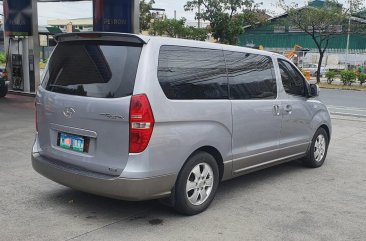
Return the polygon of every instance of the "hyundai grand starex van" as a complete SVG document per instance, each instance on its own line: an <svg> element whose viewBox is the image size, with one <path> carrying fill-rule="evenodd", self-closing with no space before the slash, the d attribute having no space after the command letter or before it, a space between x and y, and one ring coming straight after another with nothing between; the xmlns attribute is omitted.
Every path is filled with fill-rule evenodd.
<svg viewBox="0 0 366 241"><path fill-rule="evenodd" d="M124 200L162 199L183 214L192 215L204 211L213 200L220 182L254 171L300 158L309 167L321 167L325 159L331 135L330 115L325 105L317 99L319 90L317 86L308 83L298 69L288 60L281 55L247 48L187 40L113 33L60 34L56 38L58 43L50 59L36 97L36 126L37 132L32 152L32 167L42 175L60 184L86 192Z"/></svg>

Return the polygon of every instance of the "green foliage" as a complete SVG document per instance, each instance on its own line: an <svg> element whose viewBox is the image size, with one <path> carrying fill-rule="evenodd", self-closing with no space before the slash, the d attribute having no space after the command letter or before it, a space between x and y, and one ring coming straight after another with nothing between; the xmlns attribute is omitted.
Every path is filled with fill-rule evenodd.
<svg viewBox="0 0 366 241"><path fill-rule="evenodd" d="M327 79L327 83L330 84L334 81L335 76L336 78L337 73L336 71L330 70L326 72L325 75Z"/></svg>
<svg viewBox="0 0 366 241"><path fill-rule="evenodd" d="M185 21L187 21L183 18L179 20L172 19L168 19L160 21L154 21L151 25L151 27L149 31L149 34L153 35L164 36L183 38L190 39L199 40L203 41L207 39L207 30L205 29L200 29L192 27L186 27L185 25Z"/></svg>
<svg viewBox="0 0 366 241"><path fill-rule="evenodd" d="M349 86L356 81L357 75L358 74L354 71L352 70L343 70L343 72L342 70L340 74L341 78L341 82L342 81L344 85L349 85Z"/></svg>
<svg viewBox="0 0 366 241"><path fill-rule="evenodd" d="M191 27L186 27L184 31L184 38L189 39L197 40L201 41L205 41L206 40L208 36L208 33L207 29L202 29Z"/></svg>
<svg viewBox="0 0 366 241"><path fill-rule="evenodd" d="M6 54L2 52L0 54L0 64L5 64L6 62Z"/></svg>
<svg viewBox="0 0 366 241"><path fill-rule="evenodd" d="M359 73L358 80L359 81L361 86L362 86L362 84L366 82L366 74L365 73L361 73L360 75Z"/></svg>
<svg viewBox="0 0 366 241"><path fill-rule="evenodd" d="M221 43L236 45L238 44L238 36L244 32L243 27L246 25L257 23L263 21L263 11L259 10L259 4L257 4L252 0L189 0L184 7L186 11L196 11L196 19L199 19L210 22L210 31L213 37ZM198 7L202 11L197 11Z"/></svg>
<svg viewBox="0 0 366 241"><path fill-rule="evenodd" d="M140 22L140 31L144 31L149 30L151 22L151 21L153 18L151 12L150 14L150 10L155 2L154 0L150 0L147 2L144 1L146 0L140 0Z"/></svg>
<svg viewBox="0 0 366 241"><path fill-rule="evenodd" d="M171 37L181 37L182 34L184 30L185 19L182 18L181 20L169 19L164 20L160 21L161 20L155 20L151 25L151 27L149 31L149 34L154 35L163 36L163 35Z"/></svg>

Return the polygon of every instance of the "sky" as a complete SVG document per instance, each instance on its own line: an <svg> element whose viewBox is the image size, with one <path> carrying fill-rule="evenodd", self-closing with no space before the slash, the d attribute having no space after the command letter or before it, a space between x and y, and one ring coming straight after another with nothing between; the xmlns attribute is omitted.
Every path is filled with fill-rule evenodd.
<svg viewBox="0 0 366 241"><path fill-rule="evenodd" d="M39 25L47 25L47 20L51 19L62 18L62 19L69 18L77 18L92 17L92 2L61 2L57 3L38 3ZM177 12L177 18L185 17L188 20L194 20L194 12L185 12L183 7L186 2L185 0L155 0L153 7L157 8L161 8L165 9L167 14L169 18L174 18L174 10L178 11ZM274 6L273 2L277 2L278 1L264 0L260 0L263 4L263 8L268 9L272 12L280 12L280 10ZM305 3L305 1L303 0L298 2Z"/></svg>
<svg viewBox="0 0 366 241"><path fill-rule="evenodd" d="M54 19L66 19L81 18L92 17L92 1L84 1L82 2L67 2L45 3L38 3L39 25L47 25L47 20ZM167 14L169 18L174 18L174 10L178 11L177 12L177 18L185 17L188 20L194 20L194 12L185 12L183 7L187 0L155 0L153 7L165 9ZM261 8L266 9L270 15L277 15L282 12L280 8L276 7L277 0L254 0L257 2L262 2L263 4ZM306 4L308 0L286 0L286 2L296 2L301 6ZM341 0L340 3L344 3L348 0ZM0 5L1 12L2 11L2 6Z"/></svg>

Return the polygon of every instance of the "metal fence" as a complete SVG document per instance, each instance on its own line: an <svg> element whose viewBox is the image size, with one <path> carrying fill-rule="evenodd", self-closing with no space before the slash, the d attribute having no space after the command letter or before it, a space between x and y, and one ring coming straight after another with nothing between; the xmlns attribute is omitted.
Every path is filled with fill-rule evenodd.
<svg viewBox="0 0 366 241"><path fill-rule="evenodd" d="M345 50L335 49L328 49L323 57L322 66L326 66L335 69L340 69L351 68L357 68L360 66L366 66L366 50L352 50L347 54ZM296 51L296 56L291 60L300 66L301 68L303 64L312 64L317 65L319 60L319 52L315 49L311 49L308 51ZM267 50L281 54L285 56L294 49L272 49L265 49Z"/></svg>

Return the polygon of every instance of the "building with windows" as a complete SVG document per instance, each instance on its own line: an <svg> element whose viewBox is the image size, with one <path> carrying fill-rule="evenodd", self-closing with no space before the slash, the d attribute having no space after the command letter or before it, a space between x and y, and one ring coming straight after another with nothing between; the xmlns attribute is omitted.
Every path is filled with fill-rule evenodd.
<svg viewBox="0 0 366 241"><path fill-rule="evenodd" d="M88 31L92 31L93 29L93 19L91 18L79 18L77 19L60 19L48 20L48 25L54 27L59 28L64 32L66 32L68 27L68 26L72 26L74 32L77 31L77 32Z"/></svg>

